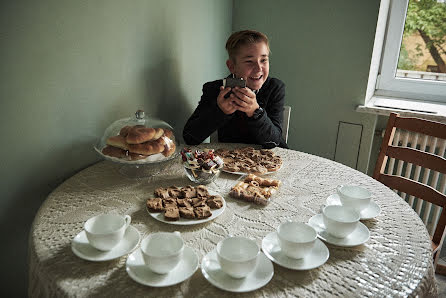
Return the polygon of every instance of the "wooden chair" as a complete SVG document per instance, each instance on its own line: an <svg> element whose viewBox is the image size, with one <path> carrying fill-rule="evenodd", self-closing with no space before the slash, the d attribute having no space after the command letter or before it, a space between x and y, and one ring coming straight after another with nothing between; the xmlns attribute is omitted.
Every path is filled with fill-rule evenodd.
<svg viewBox="0 0 446 298"><path fill-rule="evenodd" d="M446 124L415 118L400 117L398 114L392 113L389 118L378 159L374 171L373 178L381 182L398 193L419 215L425 224L428 231L431 236L433 253L433 260L436 273L446 275L446 266L437 264L445 236L446 216L446 197L445 193L446 183L446 161L445 157L446 137Z"/></svg>

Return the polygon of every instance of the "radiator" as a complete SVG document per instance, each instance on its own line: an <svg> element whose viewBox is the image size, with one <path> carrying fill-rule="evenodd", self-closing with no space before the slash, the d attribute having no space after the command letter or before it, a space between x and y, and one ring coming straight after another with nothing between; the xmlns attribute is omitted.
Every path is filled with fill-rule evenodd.
<svg viewBox="0 0 446 298"><path fill-rule="evenodd" d="M446 177L441 173L427 169L393 158L389 158L386 166L385 173L405 177L410 179L430 186L440 192L445 194L446 182ZM399 129L396 129L393 146L416 148L416 149L434 154L445 158L446 140L419 134ZM401 192L394 190L399 195L416 211L425 224L428 231L431 236L435 230L442 208ZM384 136L384 130L381 135Z"/></svg>

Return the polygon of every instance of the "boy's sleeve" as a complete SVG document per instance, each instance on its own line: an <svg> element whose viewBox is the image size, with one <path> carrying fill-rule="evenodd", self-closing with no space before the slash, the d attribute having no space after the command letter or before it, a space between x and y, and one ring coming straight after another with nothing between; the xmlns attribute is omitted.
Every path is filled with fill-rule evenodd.
<svg viewBox="0 0 446 298"><path fill-rule="evenodd" d="M285 99L285 84L279 80L275 80L275 83L271 92L265 108L265 113L258 119L249 120L248 123L250 132L255 138L257 143L261 144L265 147L270 148L278 146L288 148L282 136L283 110Z"/></svg>
<svg viewBox="0 0 446 298"><path fill-rule="evenodd" d="M200 101L197 107L186 123L183 132L183 138L186 144L191 145L196 145L201 143L233 116L233 114L229 115L224 114L217 104L217 98L220 91L217 82L211 82L203 85L203 93Z"/></svg>

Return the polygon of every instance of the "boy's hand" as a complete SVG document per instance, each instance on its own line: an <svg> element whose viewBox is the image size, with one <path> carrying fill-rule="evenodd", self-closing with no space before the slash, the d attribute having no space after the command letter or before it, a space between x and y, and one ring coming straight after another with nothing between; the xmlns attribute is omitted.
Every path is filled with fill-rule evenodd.
<svg viewBox="0 0 446 298"><path fill-rule="evenodd" d="M217 98L217 104L220 109L227 115L234 113L237 109L237 107L233 102L230 97L225 99L225 95L231 91L231 87L224 88L222 85L220 88L220 92Z"/></svg>
<svg viewBox="0 0 446 298"><path fill-rule="evenodd" d="M247 117L252 117L255 110L259 108L259 106L256 99L256 95L253 91L246 87L244 88L236 87L232 89L232 93L229 97L236 107L236 109L246 113Z"/></svg>

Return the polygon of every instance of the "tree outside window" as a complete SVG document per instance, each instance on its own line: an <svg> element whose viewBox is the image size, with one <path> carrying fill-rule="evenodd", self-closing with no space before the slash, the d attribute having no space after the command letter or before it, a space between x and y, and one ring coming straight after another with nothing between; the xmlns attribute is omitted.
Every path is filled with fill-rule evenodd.
<svg viewBox="0 0 446 298"><path fill-rule="evenodd" d="M427 72L446 73L446 7L445 0L410 0L408 6L404 28L404 33L398 61L398 69L403 70Z"/></svg>

